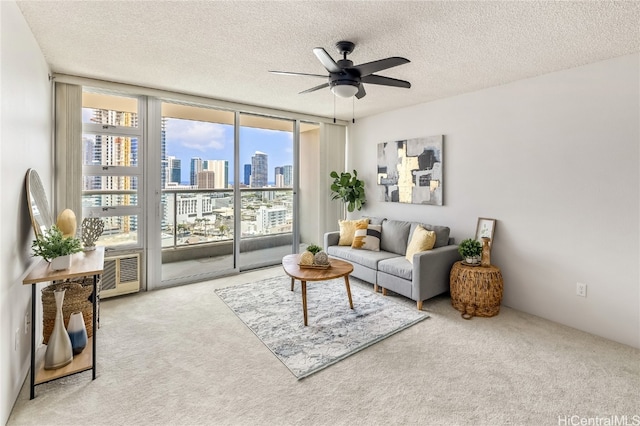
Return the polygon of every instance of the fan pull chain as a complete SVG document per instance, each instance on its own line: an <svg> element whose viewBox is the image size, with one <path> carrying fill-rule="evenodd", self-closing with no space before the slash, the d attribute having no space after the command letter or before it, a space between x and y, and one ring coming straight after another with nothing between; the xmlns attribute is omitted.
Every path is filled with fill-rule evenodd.
<svg viewBox="0 0 640 426"><path fill-rule="evenodd" d="M355 97L356 96L352 97L352 123L355 123Z"/></svg>
<svg viewBox="0 0 640 426"><path fill-rule="evenodd" d="M333 104L334 108L333 115L333 122L335 125L336 121L336 112L335 114L336 108L336 97L334 94L333 97L334 102Z"/></svg>

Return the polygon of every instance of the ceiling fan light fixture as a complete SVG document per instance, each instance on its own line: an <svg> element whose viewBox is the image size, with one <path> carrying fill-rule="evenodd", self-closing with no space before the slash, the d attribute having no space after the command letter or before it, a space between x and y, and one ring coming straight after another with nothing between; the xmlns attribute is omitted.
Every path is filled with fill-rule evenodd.
<svg viewBox="0 0 640 426"><path fill-rule="evenodd" d="M337 96L344 98L349 98L355 96L358 91L358 87L356 82L350 81L340 82L338 81L333 83L331 87L331 91Z"/></svg>

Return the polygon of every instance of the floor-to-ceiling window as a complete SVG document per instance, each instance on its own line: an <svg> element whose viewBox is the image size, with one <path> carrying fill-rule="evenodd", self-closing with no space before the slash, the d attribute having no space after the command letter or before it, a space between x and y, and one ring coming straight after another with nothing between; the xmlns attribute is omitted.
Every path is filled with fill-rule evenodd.
<svg viewBox="0 0 640 426"><path fill-rule="evenodd" d="M151 95L137 95L122 91L84 87L82 91L83 149L82 176L82 217L101 217L106 229L96 244L108 247L114 286L127 279L137 282L135 287L126 288L127 292L183 284L279 263L284 255L300 250L300 243L306 243L298 230L300 169L298 165L301 141L309 144L304 132L314 135L312 145L317 148L318 125L298 120L218 108L201 103L160 99ZM316 173L316 168L307 166L303 181L318 182L308 173ZM311 243L320 242L317 236Z"/></svg>

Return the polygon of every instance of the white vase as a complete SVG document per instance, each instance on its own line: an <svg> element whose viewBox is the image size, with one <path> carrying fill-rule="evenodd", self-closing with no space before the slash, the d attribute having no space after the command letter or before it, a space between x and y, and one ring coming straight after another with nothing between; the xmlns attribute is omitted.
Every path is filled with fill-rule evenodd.
<svg viewBox="0 0 640 426"><path fill-rule="evenodd" d="M54 294L56 305L56 315L53 329L48 340L45 356L44 369L56 369L68 365L73 359L73 353L70 338L64 326L62 307L66 290L64 289L56 289Z"/></svg>
<svg viewBox="0 0 640 426"><path fill-rule="evenodd" d="M83 316L81 311L71 313L67 327L67 331L70 339L72 347L73 355L77 355L83 351L87 344L87 333L85 324Z"/></svg>
<svg viewBox="0 0 640 426"><path fill-rule="evenodd" d="M64 256L60 256L55 258L51 260L51 267L53 271L69 269L71 265L71 255L66 255Z"/></svg>

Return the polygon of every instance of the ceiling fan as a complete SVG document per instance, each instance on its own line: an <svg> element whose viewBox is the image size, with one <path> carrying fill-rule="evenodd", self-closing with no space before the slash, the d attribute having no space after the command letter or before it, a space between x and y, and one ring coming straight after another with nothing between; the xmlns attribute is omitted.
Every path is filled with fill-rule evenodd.
<svg viewBox="0 0 640 426"><path fill-rule="evenodd" d="M338 41L336 45L337 50L344 57L336 62L323 48L319 47L312 49L315 55L330 74L325 75L280 71L268 71L275 74L305 76L328 78L328 82L322 84L300 92L300 94L307 93L329 87L335 95L346 98L354 96L359 99L363 98L366 94L363 83L397 87L410 88L411 84L407 81L395 79L374 74L376 72L411 62L403 57L391 57L354 66L352 61L347 59L347 55L353 52L355 44L349 41Z"/></svg>

